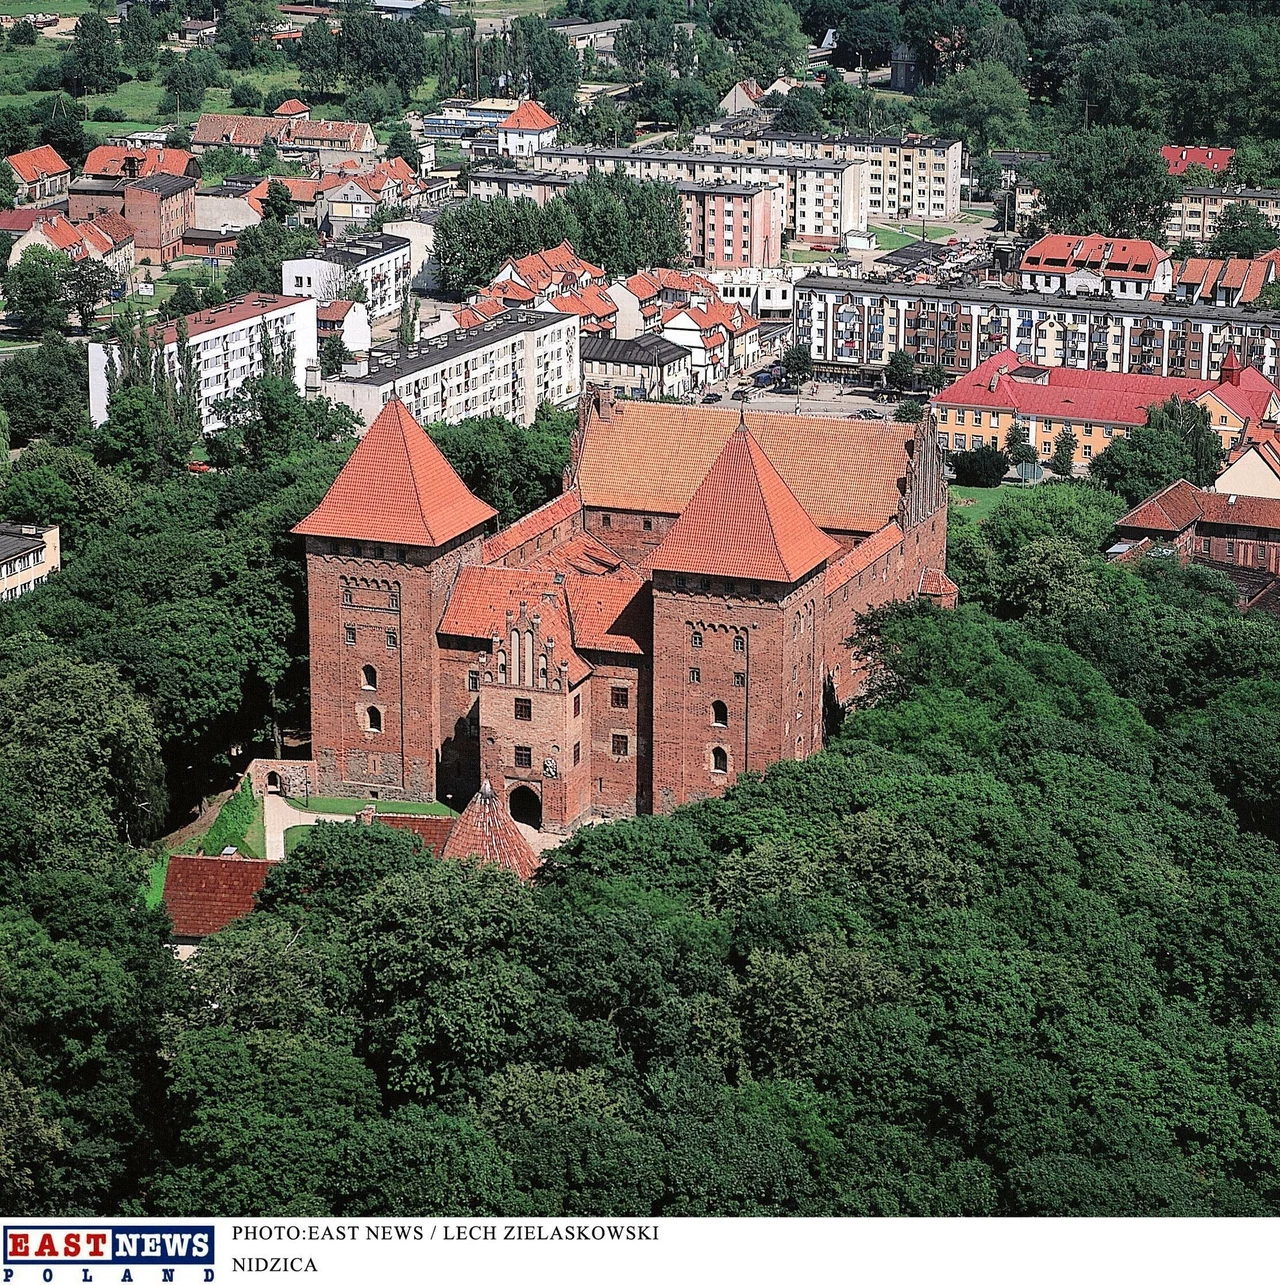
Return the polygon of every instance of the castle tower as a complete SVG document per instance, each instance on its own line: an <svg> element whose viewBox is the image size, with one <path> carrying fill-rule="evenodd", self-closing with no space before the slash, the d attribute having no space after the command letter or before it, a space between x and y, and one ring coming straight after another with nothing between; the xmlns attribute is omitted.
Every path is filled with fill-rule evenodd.
<svg viewBox="0 0 1280 1285"><path fill-rule="evenodd" d="M821 583L826 564L838 554L838 545L814 524L747 427L744 415L677 520L645 562L653 581L654 728L653 737L654 806L661 813L689 800L721 793L745 770L761 770L781 758L803 758L821 746L825 600Z"/></svg>
<svg viewBox="0 0 1280 1285"><path fill-rule="evenodd" d="M293 530L306 537L311 675L312 743L320 792L347 796L429 800L437 795L437 758L444 735L440 706L437 630L448 594L461 566L480 562L482 538L497 512L472 494L398 397L391 399L370 426L319 506Z"/></svg>

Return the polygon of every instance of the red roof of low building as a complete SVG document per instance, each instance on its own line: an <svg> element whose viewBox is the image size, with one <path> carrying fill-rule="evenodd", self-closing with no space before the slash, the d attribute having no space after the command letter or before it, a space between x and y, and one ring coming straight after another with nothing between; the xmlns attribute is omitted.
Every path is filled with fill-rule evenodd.
<svg viewBox="0 0 1280 1285"><path fill-rule="evenodd" d="M575 647L622 654L643 655L646 650L646 640L652 638L652 599L649 583L623 565L610 574L570 572L565 577L565 587L570 604Z"/></svg>
<svg viewBox="0 0 1280 1285"><path fill-rule="evenodd" d="M294 97L286 100L274 109L273 116L292 116L310 110L307 104Z"/></svg>
<svg viewBox="0 0 1280 1285"><path fill-rule="evenodd" d="M393 397L370 425L319 506L295 528L293 533L422 547L440 547L494 519L497 511L473 495L399 397Z"/></svg>
<svg viewBox="0 0 1280 1285"><path fill-rule="evenodd" d="M1280 530L1280 498L1251 496L1211 491L1200 491L1199 498L1201 511L1200 520L1206 523L1228 526L1238 525L1248 527Z"/></svg>
<svg viewBox="0 0 1280 1285"><path fill-rule="evenodd" d="M110 237L115 246L119 247L135 239L137 230L121 215L114 212L103 212L95 215L92 222Z"/></svg>
<svg viewBox="0 0 1280 1285"><path fill-rule="evenodd" d="M568 490L518 520L484 542L482 556L486 563L498 562L513 550L528 541L553 530L563 521L570 521L581 511L581 500L576 490Z"/></svg>
<svg viewBox="0 0 1280 1285"><path fill-rule="evenodd" d="M442 856L444 846L453 828L456 818L451 815L376 813L375 820L390 827L416 834L436 857Z"/></svg>
<svg viewBox="0 0 1280 1285"><path fill-rule="evenodd" d="M1181 147L1176 145L1167 145L1161 148L1162 154L1168 165L1168 173L1175 176L1183 174L1191 165L1198 165L1215 172L1225 171L1229 166L1235 153L1234 148Z"/></svg>
<svg viewBox="0 0 1280 1285"><path fill-rule="evenodd" d="M1170 258L1169 253L1153 242L1139 239L1110 238L1098 233L1085 236L1051 234L1041 238L1026 250L1022 260L1022 271L1060 273L1090 270L1105 279L1154 280L1157 265Z"/></svg>
<svg viewBox="0 0 1280 1285"><path fill-rule="evenodd" d="M8 156L8 162L25 183L34 183L43 179L70 172L70 167L59 155L53 147L48 145L42 145L35 148Z"/></svg>
<svg viewBox="0 0 1280 1285"><path fill-rule="evenodd" d="M499 800L487 778L456 821L440 855L447 859L479 858L482 862L501 866L526 882L532 879L542 862Z"/></svg>
<svg viewBox="0 0 1280 1285"><path fill-rule="evenodd" d="M341 299L331 301L320 305L317 310L317 321L324 323L339 323L345 318L354 305L354 301Z"/></svg>
<svg viewBox="0 0 1280 1285"><path fill-rule="evenodd" d="M126 174L130 177L143 178L161 174L168 174L180 177L187 176L189 166L196 159L192 153L183 149L135 147L102 145L92 149L86 159L83 172L87 175L114 177Z"/></svg>
<svg viewBox="0 0 1280 1285"><path fill-rule="evenodd" d="M498 129L540 132L557 127L559 122L552 117L534 100L527 100L499 124Z"/></svg>
<svg viewBox="0 0 1280 1285"><path fill-rule="evenodd" d="M644 563L650 569L789 583L797 581L838 551L837 544L814 524L742 420L676 521Z"/></svg>
<svg viewBox="0 0 1280 1285"><path fill-rule="evenodd" d="M162 898L172 921L174 937L204 938L253 910L256 895L263 885L269 868L265 861L235 857L174 855L169 858Z"/></svg>
<svg viewBox="0 0 1280 1285"><path fill-rule="evenodd" d="M1179 479L1147 499L1117 520L1116 527L1174 534L1182 532L1199 519L1202 513L1201 500L1205 494L1185 479Z"/></svg>
<svg viewBox="0 0 1280 1285"><path fill-rule="evenodd" d="M21 233L29 230L37 223L48 217L48 210L37 207L23 207L10 210L0 210L0 231Z"/></svg>

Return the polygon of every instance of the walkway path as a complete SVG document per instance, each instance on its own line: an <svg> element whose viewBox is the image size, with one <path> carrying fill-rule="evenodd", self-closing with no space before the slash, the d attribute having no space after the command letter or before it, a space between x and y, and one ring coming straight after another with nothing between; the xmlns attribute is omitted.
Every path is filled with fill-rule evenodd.
<svg viewBox="0 0 1280 1285"><path fill-rule="evenodd" d="M309 826L321 821L356 822L357 816L349 814L327 813L302 810L292 807L284 796L276 793L267 793L264 799L264 814L266 857L268 861L282 861L286 856L284 834L287 829L296 826Z"/></svg>

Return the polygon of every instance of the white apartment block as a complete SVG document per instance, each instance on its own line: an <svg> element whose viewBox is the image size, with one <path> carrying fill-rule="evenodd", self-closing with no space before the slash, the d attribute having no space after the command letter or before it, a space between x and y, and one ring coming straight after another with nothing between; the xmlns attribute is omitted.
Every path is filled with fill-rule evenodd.
<svg viewBox="0 0 1280 1285"><path fill-rule="evenodd" d="M0 523L0 601L12 601L30 592L60 570L60 530L58 526L46 527Z"/></svg>
<svg viewBox="0 0 1280 1285"><path fill-rule="evenodd" d="M807 269L802 266L783 265L777 268L743 268L703 270L700 274L714 286L723 301L737 304L758 318L770 319L789 318L792 310L794 284L797 279L806 275Z"/></svg>
<svg viewBox="0 0 1280 1285"><path fill-rule="evenodd" d="M937 220L958 218L961 208L961 164L963 147L960 141L913 135L898 137L837 136L787 134L746 127L695 135L695 147L704 147L714 154L742 157L801 159L851 162L860 160L866 164L867 211L874 220Z"/></svg>
<svg viewBox="0 0 1280 1285"><path fill-rule="evenodd" d="M580 391L579 318L573 314L512 309L479 326L457 330L401 348L394 345L373 349L367 357L344 368L342 375L322 381L313 373L311 390L350 407L369 425L393 395L400 398L420 423L456 422L473 417L499 415L525 426L532 424L542 401L562 408L573 404Z"/></svg>
<svg viewBox="0 0 1280 1285"><path fill-rule="evenodd" d="M315 299L251 293L222 306L187 316L188 341L200 378L200 406L203 431L208 434L223 426L213 407L217 400L233 393L247 380L262 374L264 327L277 363L291 352L293 360L286 372L300 390L305 389L307 367L317 361L317 305ZM108 419L108 363L116 362L116 342L89 344L90 414L95 427ZM176 326L170 323L163 332L165 358L170 371L181 376Z"/></svg>
<svg viewBox="0 0 1280 1285"><path fill-rule="evenodd" d="M1216 380L1229 348L1274 381L1280 373L1280 317L1276 313L1169 300L1159 304L1103 297L1072 297L969 287L900 285L815 274L796 282L794 312L795 340L808 346L817 367L828 372L883 367L896 349L906 350L920 367L937 364L950 373L963 374L1006 348L1037 364Z"/></svg>
<svg viewBox="0 0 1280 1285"><path fill-rule="evenodd" d="M404 290L412 275L410 240L404 237L381 233L351 237L307 258L286 260L282 265L282 292L287 295L308 297L325 302L349 296L350 288L357 282L364 287L369 321L374 324L400 310Z"/></svg>
<svg viewBox="0 0 1280 1285"><path fill-rule="evenodd" d="M870 210L869 164L866 159L801 158L758 156L732 156L706 153L577 147L550 147L533 157L535 169L582 177L594 170L620 170L635 179L660 179L669 181L726 182L780 188L784 195L784 224L799 240L830 244L841 242L846 234L866 232Z"/></svg>

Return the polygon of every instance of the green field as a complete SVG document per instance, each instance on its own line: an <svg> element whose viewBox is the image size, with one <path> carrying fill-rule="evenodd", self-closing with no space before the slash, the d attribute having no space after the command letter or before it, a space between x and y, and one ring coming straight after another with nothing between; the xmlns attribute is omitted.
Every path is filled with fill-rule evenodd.
<svg viewBox="0 0 1280 1285"><path fill-rule="evenodd" d="M990 515L995 506L1010 492L1021 490L1021 486L1003 485L993 488L958 486L953 484L948 487L951 506L971 520L980 522Z"/></svg>
<svg viewBox="0 0 1280 1285"><path fill-rule="evenodd" d="M297 810L349 815L356 815L371 801L358 799L318 796L312 796L305 802L294 797L287 797L288 804ZM401 802L389 800L374 800L375 811L379 813L396 813L420 815L457 815L454 811L445 805L438 803Z"/></svg>
<svg viewBox="0 0 1280 1285"><path fill-rule="evenodd" d="M303 825L287 827L283 836L285 853L286 857L291 856L299 845L314 827Z"/></svg>
<svg viewBox="0 0 1280 1285"><path fill-rule="evenodd" d="M909 222L904 222L905 232L899 232L896 227L889 227L882 225L869 224L869 231L875 235L878 247L885 250L895 250L917 242L921 239L918 230L919 224L913 225ZM945 240L956 235L955 228L927 225L926 234L929 240Z"/></svg>

